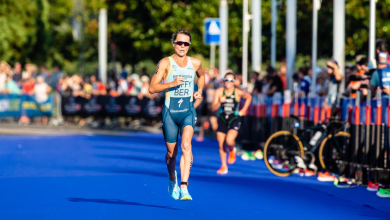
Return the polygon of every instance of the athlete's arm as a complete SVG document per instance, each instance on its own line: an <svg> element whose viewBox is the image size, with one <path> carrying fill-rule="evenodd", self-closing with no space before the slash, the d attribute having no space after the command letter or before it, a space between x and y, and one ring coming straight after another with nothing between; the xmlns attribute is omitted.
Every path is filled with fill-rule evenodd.
<svg viewBox="0 0 390 220"><path fill-rule="evenodd" d="M183 82L183 77L179 77L175 78L175 80L169 83L162 84L160 83L164 77L167 72L168 74L170 63L168 58L165 58L161 60L157 66L156 71L153 77L152 78L149 89L150 94L158 93L167 89L181 85Z"/></svg>
<svg viewBox="0 0 390 220"><path fill-rule="evenodd" d="M193 58L193 65L196 70L196 73L198 77L197 86L198 84L198 91L194 93L194 98L197 99L197 100L202 98L203 86L204 88L205 80L204 72L203 70L201 61L198 59Z"/></svg>
<svg viewBox="0 0 390 220"><path fill-rule="evenodd" d="M216 90L214 96L214 100L213 100L211 108L212 108L211 111L214 112L220 108L221 103L220 103L219 99L220 100L222 88L220 88Z"/></svg>
<svg viewBox="0 0 390 220"><path fill-rule="evenodd" d="M251 103L252 97L249 93L243 94L245 93L241 90L238 90L237 93L241 98L245 99L245 103L243 107L239 112L239 116L241 116L245 115Z"/></svg>

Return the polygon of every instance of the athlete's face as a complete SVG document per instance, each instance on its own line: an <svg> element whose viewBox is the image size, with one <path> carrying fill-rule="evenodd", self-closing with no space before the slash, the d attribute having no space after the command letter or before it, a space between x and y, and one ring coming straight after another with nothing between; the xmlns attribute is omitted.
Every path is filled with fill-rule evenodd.
<svg viewBox="0 0 390 220"><path fill-rule="evenodd" d="M231 75L229 75L225 77L224 80L225 87L226 89L230 89L234 87L235 83L235 80L233 76Z"/></svg>
<svg viewBox="0 0 390 220"><path fill-rule="evenodd" d="M173 42L173 45L175 49L175 53L179 56L181 57L186 55L189 49L189 45L187 46L186 47L186 43L182 43L185 42L190 43L190 37L186 35L182 34L178 34L180 35L177 35L175 42ZM175 43L176 42L178 43Z"/></svg>

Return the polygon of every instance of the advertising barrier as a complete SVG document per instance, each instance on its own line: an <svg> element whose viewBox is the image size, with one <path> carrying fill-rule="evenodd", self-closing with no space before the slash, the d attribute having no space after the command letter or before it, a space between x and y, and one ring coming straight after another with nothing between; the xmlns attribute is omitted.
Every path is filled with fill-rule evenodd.
<svg viewBox="0 0 390 220"><path fill-rule="evenodd" d="M70 97L62 96L62 115L67 116L73 116L77 115L80 116L119 117L131 117L154 118L160 118L161 113L164 100L163 98L149 99L147 98L139 99L135 96L122 96L114 97L108 95L104 96L93 96L88 99L78 96L79 97L68 96Z"/></svg>
<svg viewBox="0 0 390 220"><path fill-rule="evenodd" d="M19 117L23 116L32 117L51 116L53 109L53 97L49 96L48 100L42 103L37 102L33 96L25 95L18 95L0 94L0 118L9 117Z"/></svg>

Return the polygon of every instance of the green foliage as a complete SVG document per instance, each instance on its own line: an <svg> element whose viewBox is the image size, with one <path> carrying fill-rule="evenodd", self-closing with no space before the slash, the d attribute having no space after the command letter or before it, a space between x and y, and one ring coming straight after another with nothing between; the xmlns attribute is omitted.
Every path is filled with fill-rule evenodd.
<svg viewBox="0 0 390 220"><path fill-rule="evenodd" d="M161 58L172 54L171 36L178 29L189 29L192 35L192 43L189 54L201 58L206 68L209 64L209 57L210 47L203 44L203 22L205 18L218 17L219 9L219 0L112 0L0 0L0 60L6 60L12 63L18 61L23 63L32 62L39 64L44 63L50 66L56 63L64 64L68 73L96 73L98 54L98 16L100 8L107 8L108 14L108 60L111 61L111 42L116 44L116 60L122 64L129 64L134 71L138 71L141 67L146 66L148 73L154 72L154 66ZM345 48L347 60L352 60L356 54L367 54L368 48L369 20L369 0L360 1L346 1L346 44ZM228 39L229 43L229 67L235 70L240 69L242 56L242 8L243 0L229 1ZM297 4L297 55L307 60L311 54L312 20L312 0L299 0ZM326 58L332 56L333 32L333 1L323 1L318 16L318 57ZM269 62L270 46L271 1L262 1L262 46L263 63ZM390 37L389 0L382 0L377 2L376 30L377 38L387 39ZM277 27L277 57L279 61L285 57L286 0L284 0L279 8L279 13ZM81 25L81 39L75 40L72 34L72 19L77 19ZM217 46L216 63L218 63L218 48ZM84 66L84 71L79 67ZM251 41L249 36L249 46Z"/></svg>

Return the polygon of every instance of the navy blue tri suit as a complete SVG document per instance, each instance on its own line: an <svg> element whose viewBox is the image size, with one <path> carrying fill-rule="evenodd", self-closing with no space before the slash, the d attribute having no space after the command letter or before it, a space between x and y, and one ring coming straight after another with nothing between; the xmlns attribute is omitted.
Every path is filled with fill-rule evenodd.
<svg viewBox="0 0 390 220"><path fill-rule="evenodd" d="M241 123L241 121L238 112L239 114L239 101L236 100L236 89L234 89L233 94L229 96L225 95L225 88L223 91L223 96L227 96L226 97L226 101L223 103L221 103L220 111L220 115L218 119L218 125L217 132L221 132L226 134L230 129L239 130Z"/></svg>
<svg viewBox="0 0 390 220"><path fill-rule="evenodd" d="M162 112L162 128L164 136L165 141L169 143L173 143L177 142L178 138L179 130L181 135L185 126L191 126L194 128L197 118L197 116L193 104L193 95L194 87L195 71L190 57L188 57L187 66L182 68L176 63L172 57L169 57L170 63L170 69L164 83L169 83L175 80L175 78L180 76L183 77L183 84L179 86L168 89L165 92L165 103Z"/></svg>

